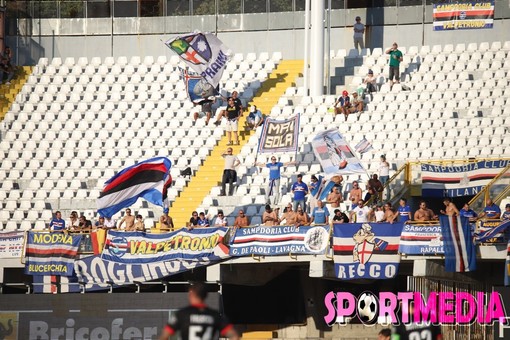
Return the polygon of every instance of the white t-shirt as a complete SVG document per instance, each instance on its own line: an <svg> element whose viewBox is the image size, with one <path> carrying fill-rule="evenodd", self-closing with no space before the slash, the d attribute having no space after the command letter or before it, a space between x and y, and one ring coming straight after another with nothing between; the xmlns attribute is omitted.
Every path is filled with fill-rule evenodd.
<svg viewBox="0 0 510 340"><path fill-rule="evenodd" d="M384 220L384 218L385 212L383 211L375 211L375 216L376 222L380 222Z"/></svg>
<svg viewBox="0 0 510 340"><path fill-rule="evenodd" d="M354 38L362 38L364 33L364 24L360 23L355 23L353 27L355 31L354 32Z"/></svg>
<svg viewBox="0 0 510 340"><path fill-rule="evenodd" d="M225 155L224 157L225 161L225 165L224 169L235 170L234 163L235 165L236 161L239 161L237 157L238 156L230 155Z"/></svg>
<svg viewBox="0 0 510 340"><path fill-rule="evenodd" d="M353 211L355 212L356 216L356 223L362 223L367 222L369 221L369 217L368 215L370 211L370 208L366 206L363 206L361 209L358 205Z"/></svg>
<svg viewBox="0 0 510 340"><path fill-rule="evenodd" d="M379 168L379 176L389 176L389 165L387 165L383 162L381 162Z"/></svg>

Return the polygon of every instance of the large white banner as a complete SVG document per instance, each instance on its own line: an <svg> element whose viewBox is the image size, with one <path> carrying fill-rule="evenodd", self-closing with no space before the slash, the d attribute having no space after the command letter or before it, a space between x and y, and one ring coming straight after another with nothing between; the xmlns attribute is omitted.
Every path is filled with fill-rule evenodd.
<svg viewBox="0 0 510 340"><path fill-rule="evenodd" d="M20 258L22 254L23 245L24 239L24 232L20 232L16 231L17 232L4 232L0 233L0 258Z"/></svg>

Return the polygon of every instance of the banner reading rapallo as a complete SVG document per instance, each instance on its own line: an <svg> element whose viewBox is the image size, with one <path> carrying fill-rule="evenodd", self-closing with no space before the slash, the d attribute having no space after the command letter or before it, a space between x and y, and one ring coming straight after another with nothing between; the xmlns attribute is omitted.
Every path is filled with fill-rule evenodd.
<svg viewBox="0 0 510 340"><path fill-rule="evenodd" d="M448 165L421 163L422 181L422 196L429 197L451 197L470 196L475 195L505 168L510 164L510 160L489 160L485 161L473 162L462 164L454 164Z"/></svg>
<svg viewBox="0 0 510 340"><path fill-rule="evenodd" d="M276 120L268 117L264 122L263 129L259 141L258 153L288 152L296 152L298 147L299 121L299 114L293 117L285 120Z"/></svg>
<svg viewBox="0 0 510 340"><path fill-rule="evenodd" d="M223 239L229 228L221 227L223 228L197 228L192 230L182 229L174 232L161 234L148 234L141 232L127 232L109 231L102 254L102 258L108 261L113 261L123 263L137 264L175 260L179 259L186 260L197 260L202 257L208 257L214 255L223 258L227 258L229 252L227 248L223 243Z"/></svg>
<svg viewBox="0 0 510 340"><path fill-rule="evenodd" d="M434 31L469 29L480 29L493 28L494 14L494 8L495 0L489 1L467 1L451 3L433 3L433 25Z"/></svg>
<svg viewBox="0 0 510 340"><path fill-rule="evenodd" d="M299 227L291 226L270 226L272 227L258 226L260 227L242 228L237 229L235 236L230 246L230 256L237 256L266 255L310 254L324 254L329 244L329 236L330 230L329 226L303 226Z"/></svg>
<svg viewBox="0 0 510 340"><path fill-rule="evenodd" d="M429 255L444 254L444 246L441 231L441 227L439 224L435 225L409 225L405 224L403 228L400 240L399 253L410 255Z"/></svg>

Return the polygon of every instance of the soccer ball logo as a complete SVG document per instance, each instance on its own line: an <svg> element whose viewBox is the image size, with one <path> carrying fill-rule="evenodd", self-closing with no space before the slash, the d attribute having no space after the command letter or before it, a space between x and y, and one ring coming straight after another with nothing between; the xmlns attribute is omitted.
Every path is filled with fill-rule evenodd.
<svg viewBox="0 0 510 340"><path fill-rule="evenodd" d="M362 323L367 324L373 324L377 320L377 316L379 307L378 306L378 302L376 297L373 293L366 291L361 294L358 299L357 306L357 313L358 317Z"/></svg>

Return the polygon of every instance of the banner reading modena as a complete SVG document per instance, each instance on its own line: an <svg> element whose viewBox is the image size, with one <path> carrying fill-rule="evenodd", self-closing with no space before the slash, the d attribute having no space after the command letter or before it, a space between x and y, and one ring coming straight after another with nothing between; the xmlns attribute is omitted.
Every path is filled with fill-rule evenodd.
<svg viewBox="0 0 510 340"><path fill-rule="evenodd" d="M433 4L433 23L434 31L466 29L477 29L492 28L494 19L494 0L490 1L469 1L450 3L437 3Z"/></svg>
<svg viewBox="0 0 510 340"><path fill-rule="evenodd" d="M421 163L422 181L422 196L429 197L453 197L470 196L475 195L505 168L510 164L510 160L487 160L485 161L473 162L455 165L456 164L446 165Z"/></svg>
<svg viewBox="0 0 510 340"><path fill-rule="evenodd" d="M22 253L24 238L24 232L2 232L0 235L0 258L20 258Z"/></svg>
<svg viewBox="0 0 510 340"><path fill-rule="evenodd" d="M304 226L300 227L290 226L270 226L272 227L258 226L260 227L242 228L238 229L230 246L230 256L268 255L308 254L324 254L329 243L329 236L330 230L329 226Z"/></svg>
<svg viewBox="0 0 510 340"><path fill-rule="evenodd" d="M285 120L276 120L268 117L264 122L263 129L259 141L258 153L289 152L296 152L298 147L299 119L299 114L293 117Z"/></svg>
<svg viewBox="0 0 510 340"><path fill-rule="evenodd" d="M137 264L166 261L179 259L188 260L198 260L202 257L207 257L213 255L224 258L228 256L228 248L222 243L225 235L229 228L199 228L191 230L183 229L174 232L161 234L148 234L141 232L127 232L109 231L102 254L102 258L108 261L113 261L123 263Z"/></svg>
<svg viewBox="0 0 510 340"><path fill-rule="evenodd" d="M28 235L26 250L26 258L25 273L31 275L49 275L72 276L74 261L76 257L81 240L81 235L71 235L64 233L53 233L29 232Z"/></svg>

